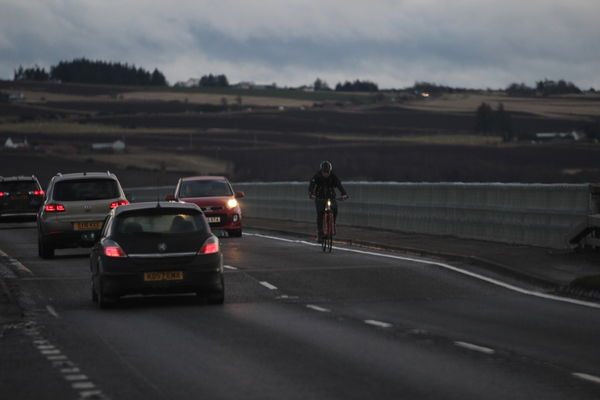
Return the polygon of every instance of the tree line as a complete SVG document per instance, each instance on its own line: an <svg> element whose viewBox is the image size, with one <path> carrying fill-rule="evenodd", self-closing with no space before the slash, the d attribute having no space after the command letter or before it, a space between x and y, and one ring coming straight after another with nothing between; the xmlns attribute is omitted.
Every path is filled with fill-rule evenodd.
<svg viewBox="0 0 600 400"><path fill-rule="evenodd" d="M583 92L573 83L562 80L557 81L545 79L535 83L535 87L530 87L523 83L512 83L505 89L506 93L512 96L533 96L538 95L545 96L567 94L579 94Z"/></svg>
<svg viewBox="0 0 600 400"><path fill-rule="evenodd" d="M70 61L60 61L56 66L51 66L49 72L37 65L31 68L24 68L21 66L14 71L14 80L55 81L74 83L109 84L118 85L133 85L166 86L167 82L164 74L155 68L152 72L143 69L134 65L125 64L117 62L93 61L83 58Z"/></svg>

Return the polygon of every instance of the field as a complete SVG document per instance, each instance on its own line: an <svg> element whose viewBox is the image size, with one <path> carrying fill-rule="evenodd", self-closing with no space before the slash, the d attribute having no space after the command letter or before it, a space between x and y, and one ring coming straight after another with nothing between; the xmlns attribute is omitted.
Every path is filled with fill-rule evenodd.
<svg viewBox="0 0 600 400"><path fill-rule="evenodd" d="M322 159L330 159L344 180L396 181L600 182L600 146L593 141L532 143L531 138L537 132L567 132L597 129L600 119L600 94L544 98L513 98L501 93L484 91L442 95L425 99L412 93L384 92L376 95L367 93L305 92L297 90L157 89L88 85L0 81L0 92L23 93L23 99L0 104L0 140L24 138L33 146L27 151L3 151L0 161L1 175L34 173L47 181L56 171L97 170L115 170L127 186L174 184L178 176L196 174L224 174L237 181L307 180ZM520 140L504 144L499 136L488 136L475 132L475 110L483 101L495 107L501 102L511 114L513 129ZM128 145L124 153L105 153L91 151L92 143L122 140Z"/></svg>

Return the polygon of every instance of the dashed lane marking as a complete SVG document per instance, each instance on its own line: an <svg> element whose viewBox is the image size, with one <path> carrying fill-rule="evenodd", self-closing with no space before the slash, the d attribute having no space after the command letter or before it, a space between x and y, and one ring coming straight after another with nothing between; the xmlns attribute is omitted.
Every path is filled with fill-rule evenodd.
<svg viewBox="0 0 600 400"><path fill-rule="evenodd" d="M269 289L270 290L275 290L279 289L275 286L266 281L260 281L259 283L263 286Z"/></svg>
<svg viewBox="0 0 600 400"><path fill-rule="evenodd" d="M474 351L480 352L486 354L494 354L495 350L493 349L473 344L467 342L455 341L454 344L459 347Z"/></svg>
<svg viewBox="0 0 600 400"><path fill-rule="evenodd" d="M46 308L49 313L54 317L56 318L60 318L59 314L56 311L52 305L47 305Z"/></svg>
<svg viewBox="0 0 600 400"><path fill-rule="evenodd" d="M222 266L226 269L233 270L238 270L238 268L233 266L227 265Z"/></svg>
<svg viewBox="0 0 600 400"><path fill-rule="evenodd" d="M364 323L374 326L382 328L389 328L393 326L391 323L375 320L364 320Z"/></svg>
<svg viewBox="0 0 600 400"><path fill-rule="evenodd" d="M326 313L331 312L331 310L326 308L325 308L310 304L306 305L307 308L320 312Z"/></svg>
<svg viewBox="0 0 600 400"><path fill-rule="evenodd" d="M400 256L384 253L378 253L371 251L360 250L351 248L333 246L336 250L372 256L412 262L440 267L446 269L501 287L522 294L535 297L592 308L600 309L600 303L591 302L553 295L526 289L466 270L444 263L404 256ZM314 246L321 246L318 244L312 243L305 241L287 239L268 235L249 233L245 235L292 243Z"/></svg>

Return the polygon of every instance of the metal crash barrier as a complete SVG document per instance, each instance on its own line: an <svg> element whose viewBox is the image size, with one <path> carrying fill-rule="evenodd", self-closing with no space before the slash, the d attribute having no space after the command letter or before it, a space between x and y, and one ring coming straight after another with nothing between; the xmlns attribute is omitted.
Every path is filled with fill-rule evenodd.
<svg viewBox="0 0 600 400"><path fill-rule="evenodd" d="M353 226L385 229L424 234L447 235L458 237L557 248L566 248L579 244L597 231L588 227L596 221L600 224L600 219L594 220L590 216L599 212L596 190L598 186L587 184L512 184L490 183L418 183L376 182L348 182L344 185L350 196L350 200L341 204L338 224ZM275 219L312 222L315 218L314 203L308 199L308 182L275 182L271 183L238 183L233 185L236 190L244 191L246 195L241 201L245 216ZM161 192L161 201L167 193L172 193L173 187L135 188L125 190L130 201L154 201Z"/></svg>

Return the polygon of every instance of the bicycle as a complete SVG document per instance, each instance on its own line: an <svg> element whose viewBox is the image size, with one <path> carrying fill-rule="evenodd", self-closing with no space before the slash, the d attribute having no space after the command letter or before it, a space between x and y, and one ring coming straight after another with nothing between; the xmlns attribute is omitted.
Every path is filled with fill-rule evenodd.
<svg viewBox="0 0 600 400"><path fill-rule="evenodd" d="M332 207L332 200L328 198L325 204L325 208L323 212L323 233L321 245L322 245L322 251L331 253L333 241L333 237L336 233L336 227L334 213ZM341 201L346 200L346 196L338 199Z"/></svg>

